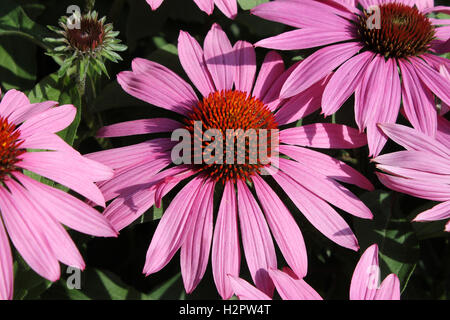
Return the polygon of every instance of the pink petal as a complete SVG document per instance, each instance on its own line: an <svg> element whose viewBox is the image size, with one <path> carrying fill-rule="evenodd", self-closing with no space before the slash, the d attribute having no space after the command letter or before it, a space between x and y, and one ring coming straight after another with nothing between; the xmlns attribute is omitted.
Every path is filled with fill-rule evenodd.
<svg viewBox="0 0 450 320"><path fill-rule="evenodd" d="M252 179L260 203L271 231L286 261L298 276L303 278L307 273L308 260L307 259L307 253L302 234L296 222L286 207L269 185L259 176L255 175Z"/></svg>
<svg viewBox="0 0 450 320"><path fill-rule="evenodd" d="M186 236L185 240L181 247L180 261L181 265L181 271L185 289L188 294L194 290L202 278L206 270L208 263L213 230L213 201L215 182L206 180L201 189L192 208L192 212L190 217L191 229Z"/></svg>
<svg viewBox="0 0 450 320"><path fill-rule="evenodd" d="M235 54L228 38L225 33L218 24L214 23L207 35L204 42L204 55L207 66L214 82L215 86L218 91L225 90L232 90L236 62L235 59Z"/></svg>
<svg viewBox="0 0 450 320"><path fill-rule="evenodd" d="M351 192L334 180L321 174L318 172L311 171L311 168L300 163L281 158L279 160L279 168L303 186L321 198L341 209L355 216L366 219L372 219L372 214L369 208Z"/></svg>
<svg viewBox="0 0 450 320"><path fill-rule="evenodd" d="M216 5L228 18L233 19L236 17L237 13L237 0L214 0L214 1Z"/></svg>
<svg viewBox="0 0 450 320"><path fill-rule="evenodd" d="M276 268L277 263L274 245L266 222L259 206L245 183L240 180L237 181L238 195L238 199L239 217L241 229L242 241L247 263L249 269L253 280L258 288L270 296L273 294L274 286L266 270L270 268Z"/></svg>
<svg viewBox="0 0 450 320"><path fill-rule="evenodd" d="M289 275L279 270L269 270L270 275L272 280L273 280L278 292L283 300L323 300L319 294L308 284L302 279L297 279L293 278Z"/></svg>
<svg viewBox="0 0 450 320"><path fill-rule="evenodd" d="M396 274L389 274L382 282L380 287L377 291L375 295L374 300L400 300L400 282Z"/></svg>
<svg viewBox="0 0 450 320"><path fill-rule="evenodd" d="M441 220L445 219L450 218L450 200L448 200L432 207L432 208L422 212L413 219L413 221L432 221Z"/></svg>
<svg viewBox="0 0 450 320"><path fill-rule="evenodd" d="M273 177L291 199L304 216L309 220L311 224L332 241L344 247L354 250L358 250L359 248L357 240L351 229L345 221L330 205L310 191L298 183L282 171L273 174Z"/></svg>
<svg viewBox="0 0 450 320"><path fill-rule="evenodd" d="M450 121L447 121L444 117L440 116L437 120L438 120L436 136L436 140L443 144L449 149L450 149Z"/></svg>
<svg viewBox="0 0 450 320"><path fill-rule="evenodd" d="M253 90L253 96L261 100L263 100L266 94L269 90L274 82L279 78L284 71L284 64L283 60L279 54L274 51L269 51L266 55L262 64L255 84Z"/></svg>
<svg viewBox="0 0 450 320"><path fill-rule="evenodd" d="M209 15L211 15L214 9L214 0L194 0L194 1L201 10L205 12Z"/></svg>
<svg viewBox="0 0 450 320"><path fill-rule="evenodd" d="M350 300L373 300L375 297L379 283L380 272L378 262L378 247L375 243L365 251L358 262L353 274L350 287Z"/></svg>
<svg viewBox="0 0 450 320"><path fill-rule="evenodd" d="M12 113L18 112L15 110L21 110L29 107L30 103L29 99L27 98L25 94L15 89L10 89L12 90L7 91L3 97L0 103L0 115L3 117L9 117Z"/></svg>
<svg viewBox="0 0 450 320"><path fill-rule="evenodd" d="M47 101L40 103L17 105L11 114L8 119L12 122L18 124L23 122L38 114L39 114L59 104L58 102L52 101Z"/></svg>
<svg viewBox="0 0 450 320"><path fill-rule="evenodd" d="M239 41L234 45L233 49L236 55L236 64L234 80L235 85L235 89L250 94L252 90L254 80L256 71L256 58L255 51L252 45L245 41Z"/></svg>
<svg viewBox="0 0 450 320"><path fill-rule="evenodd" d="M149 5L150 5L152 10L155 10L162 4L163 0L146 0Z"/></svg>
<svg viewBox="0 0 450 320"><path fill-rule="evenodd" d="M183 243L190 228L189 220L196 197L202 186L202 179L197 177L192 180L176 195L163 215L154 234L147 253L145 265L143 271L147 276L160 270L171 260L173 256Z"/></svg>
<svg viewBox="0 0 450 320"><path fill-rule="evenodd" d="M218 292L225 301L233 295L233 290L230 281L226 275L230 275L235 277L239 277L240 261L240 251L237 226L237 206L234 184L230 181L226 183L219 209L215 227L212 249L212 266L214 279Z"/></svg>
<svg viewBox="0 0 450 320"><path fill-rule="evenodd" d="M371 192L374 188L370 181L357 171L350 166L343 162L333 158L325 154L305 148L286 145L281 145L279 148L279 152L289 156L291 158L303 164L312 168L316 171L330 178L340 181L356 185Z"/></svg>
<svg viewBox="0 0 450 320"><path fill-rule="evenodd" d="M7 234L2 222L2 219L0 219L0 300L13 300L13 291L14 287L13 283L14 277L12 256L9 242Z"/></svg>
<svg viewBox="0 0 450 320"><path fill-rule="evenodd" d="M280 142L288 144L318 148L334 148L339 149L358 148L367 144L366 135L353 128L344 125L325 123L317 123L291 128L280 131Z"/></svg>
<svg viewBox="0 0 450 320"><path fill-rule="evenodd" d="M151 119L136 120L124 122L106 126L100 129L97 134L98 137L115 137L135 135L166 132L171 132L176 129L180 128L183 125L179 122L171 119L165 118L153 118Z"/></svg>
<svg viewBox="0 0 450 320"><path fill-rule="evenodd" d="M229 275L228 277L231 284L233 290L240 300L271 300L271 298L263 292L253 286L246 281L236 276Z"/></svg>
<svg viewBox="0 0 450 320"><path fill-rule="evenodd" d="M344 30L325 30L310 28L304 29L297 29L285 32L279 35L271 37L261 40L254 44L255 47L261 47L279 50L297 50L311 48L330 44L348 40L354 39L354 35L348 31Z"/></svg>
<svg viewBox="0 0 450 320"><path fill-rule="evenodd" d="M215 91L215 87L204 58L203 50L195 38L192 37L188 32L180 31L178 42L178 51L180 62L189 78L204 97L207 97L210 93ZM211 4L213 5L211 0Z"/></svg>
<svg viewBox="0 0 450 320"><path fill-rule="evenodd" d="M301 62L299 66L295 69L286 81L281 91L281 98L287 98L293 96L303 91L332 72L335 69L354 55L362 48L361 44L354 42L349 42L325 47L317 51ZM320 19L324 19L321 16Z"/></svg>
<svg viewBox="0 0 450 320"><path fill-rule="evenodd" d="M335 113L350 96L361 82L362 77L363 77L367 67L374 55L371 51L367 51L359 54L345 62L333 75L327 85L323 93L322 100L322 109L325 116Z"/></svg>

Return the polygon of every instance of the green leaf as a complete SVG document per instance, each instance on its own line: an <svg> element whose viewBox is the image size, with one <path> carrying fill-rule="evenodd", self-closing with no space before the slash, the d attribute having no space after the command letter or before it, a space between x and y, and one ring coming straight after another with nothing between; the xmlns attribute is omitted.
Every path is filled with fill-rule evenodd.
<svg viewBox="0 0 450 320"><path fill-rule="evenodd" d="M396 201L397 194L380 190L376 190L372 192L364 194L361 199L371 210L374 216L373 220L354 218L354 224L355 232L361 248L361 253L372 244L377 243L379 247L379 258L381 272L383 279L387 274L396 273L400 280L402 291L406 288L409 279L415 268L419 258L419 243L412 226L412 223L402 215Z"/></svg>
<svg viewBox="0 0 450 320"><path fill-rule="evenodd" d="M40 298L41 294L51 287L53 283L45 279L40 276L28 266L26 262L18 255L14 262L14 271L15 277L14 288L14 299L16 300L35 299Z"/></svg>
<svg viewBox="0 0 450 320"><path fill-rule="evenodd" d="M243 10L249 10L255 7L260 4L265 3L270 1L268 0L238 0L238 2L240 6Z"/></svg>

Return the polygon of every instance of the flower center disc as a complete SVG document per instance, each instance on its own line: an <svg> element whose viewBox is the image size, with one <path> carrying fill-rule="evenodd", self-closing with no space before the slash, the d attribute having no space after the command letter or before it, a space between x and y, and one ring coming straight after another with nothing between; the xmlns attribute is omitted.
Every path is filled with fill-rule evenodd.
<svg viewBox="0 0 450 320"><path fill-rule="evenodd" d="M435 34L435 30L429 19L415 7L410 7L406 5L398 3L383 4L371 11L364 10L358 21L358 33L363 43L372 51L383 55L388 58L402 58L410 56L416 56L425 53L429 48Z"/></svg>
<svg viewBox="0 0 450 320"><path fill-rule="evenodd" d="M80 23L80 28L67 29L67 39L72 47L81 51L85 52L90 50L94 50L103 43L104 35L105 34L103 26L100 22L95 19L87 18L82 16Z"/></svg>
<svg viewBox="0 0 450 320"><path fill-rule="evenodd" d="M14 124L8 123L7 119L0 116L0 183L4 178L5 176L16 169L15 164L20 161L19 156L25 152L25 150L19 148L23 141L19 141L20 133L16 128Z"/></svg>
<svg viewBox="0 0 450 320"><path fill-rule="evenodd" d="M272 138L276 135L273 130L277 130L278 126L271 111L257 98L249 96L244 92L230 90L212 93L194 107L192 113L185 119L186 129L190 131L195 151L195 144L202 146L202 163L198 164L194 158L194 151L192 155L192 163L201 171L216 181L235 181L239 179L245 179L256 173L259 173L261 168L268 164L268 159L271 155ZM212 142L223 145L221 149L215 148L211 154L206 152ZM223 161L208 162L208 157L217 159L218 155ZM221 141L217 141L218 137L210 132L220 133ZM195 126L201 123L201 131ZM228 161L231 154L234 161Z"/></svg>

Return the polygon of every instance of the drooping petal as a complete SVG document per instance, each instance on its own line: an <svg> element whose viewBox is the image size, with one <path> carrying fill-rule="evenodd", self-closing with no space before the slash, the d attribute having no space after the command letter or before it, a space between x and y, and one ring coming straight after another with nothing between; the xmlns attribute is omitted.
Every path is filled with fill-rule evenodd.
<svg viewBox="0 0 450 320"><path fill-rule="evenodd" d="M13 283L14 277L13 266L12 255L8 238L7 234L2 222L2 219L0 219L0 300L12 300L13 296Z"/></svg>
<svg viewBox="0 0 450 320"><path fill-rule="evenodd" d="M214 1L216 5L228 18L233 19L234 19L237 14L237 1L235 0L214 0Z"/></svg>
<svg viewBox="0 0 450 320"><path fill-rule="evenodd" d="M191 230L188 232L184 242L181 247L180 261L181 265L181 271L185 289L187 293L191 293L196 287L202 278L206 270L208 264L213 228L213 200L215 183L212 181L205 181L200 191L192 208L192 213L190 218L191 222Z"/></svg>
<svg viewBox="0 0 450 320"><path fill-rule="evenodd" d="M153 118L151 119L135 120L131 121L123 122L103 127L97 133L97 137L115 137L135 135L166 132L171 132L176 129L182 127L181 123L172 119L164 118Z"/></svg>
<svg viewBox="0 0 450 320"><path fill-rule="evenodd" d="M375 295L374 300L400 300L400 283L399 279L396 274L389 274L383 281L380 286Z"/></svg>
<svg viewBox="0 0 450 320"><path fill-rule="evenodd" d="M202 185L203 180L196 177L187 184L176 196L172 201L162 217L154 234L147 253L145 265L143 271L147 276L160 270L170 261L175 253L181 246L185 239L187 230L191 230L188 222L193 204L195 203L196 197Z"/></svg>
<svg viewBox="0 0 450 320"><path fill-rule="evenodd" d="M308 284L301 278L297 280L286 273L279 270L269 270L270 275L272 280L273 280L278 292L283 300L323 300L319 294Z"/></svg>
<svg viewBox="0 0 450 320"><path fill-rule="evenodd" d="M248 267L250 271L252 278L258 289L270 296L273 294L274 286L267 272L268 268L276 268L277 264L275 250L269 229L259 206L245 183L240 180L237 180L239 218L241 229L242 241Z"/></svg>
<svg viewBox="0 0 450 320"><path fill-rule="evenodd" d="M211 15L214 9L214 0L193 0L197 5L200 9L209 15Z"/></svg>
<svg viewBox="0 0 450 320"><path fill-rule="evenodd" d="M373 300L376 294L378 288L379 282L380 272L378 262L378 246L375 244L369 247L363 254L358 262L353 274L350 287L350 300Z"/></svg>
<svg viewBox="0 0 450 320"><path fill-rule="evenodd" d="M228 277L231 284L233 290L240 300L271 300L271 298L266 294L253 286L246 281L236 276L229 275Z"/></svg>
<svg viewBox="0 0 450 320"><path fill-rule="evenodd" d="M147 2L150 6L152 10L155 10L162 4L163 0L146 0Z"/></svg>
<svg viewBox="0 0 450 320"><path fill-rule="evenodd" d="M29 100L24 93L14 89L10 89L12 90L7 91L2 98L0 105L0 115L3 117L8 117L18 109L28 108L30 104Z"/></svg>
<svg viewBox="0 0 450 320"><path fill-rule="evenodd" d="M280 76L284 71L284 63L282 58L277 52L273 51L269 51L266 55L259 71L253 90L253 96L263 101L266 94L269 90L272 85Z"/></svg>
<svg viewBox="0 0 450 320"><path fill-rule="evenodd" d="M445 219L450 218L450 200L446 201L436 205L430 209L424 211L418 215L412 220L415 221L433 221Z"/></svg>
<svg viewBox="0 0 450 320"><path fill-rule="evenodd" d="M215 87L204 58L203 50L195 38L194 38L188 33L184 31L180 31L178 42L178 51L180 62L189 78L204 97L207 97L210 93L215 91ZM212 0L210 0L211 4Z"/></svg>
<svg viewBox="0 0 450 320"><path fill-rule="evenodd" d="M263 179L256 174L252 179L260 203L265 214L266 219L274 237L287 263L299 277L303 278L307 273L307 268L308 262L305 245L301 231L296 222L286 207L277 195Z"/></svg>
<svg viewBox="0 0 450 320"><path fill-rule="evenodd" d="M235 90L243 91L249 94L251 93L255 76L256 70L256 58L255 51L252 45L245 41L239 41L234 45L233 49L235 53L236 64L234 80Z"/></svg>
<svg viewBox="0 0 450 320"><path fill-rule="evenodd" d="M217 217L214 234L212 249L212 268L215 283L219 293L224 300L229 299L234 292L227 274L235 277L239 277L240 261L240 253L237 224L237 206L235 190L233 183L228 181L225 186Z"/></svg>

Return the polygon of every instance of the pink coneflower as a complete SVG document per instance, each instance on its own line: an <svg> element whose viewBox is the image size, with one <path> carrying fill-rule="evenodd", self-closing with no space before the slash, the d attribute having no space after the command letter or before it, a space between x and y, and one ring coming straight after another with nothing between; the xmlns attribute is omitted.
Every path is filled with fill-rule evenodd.
<svg viewBox="0 0 450 320"><path fill-rule="evenodd" d="M378 261L378 247L375 243L364 252L355 268L351 281L350 288L350 300L400 300L400 283L396 274L389 274L379 286L380 276L380 271ZM275 285L280 296L284 300L322 300L321 296L310 286L304 280L297 277L288 267L282 271L276 270L269 270L268 272ZM272 298L246 281L237 277L229 276L233 290L240 300L269 300Z"/></svg>
<svg viewBox="0 0 450 320"><path fill-rule="evenodd" d="M377 244L373 244L364 252L355 268L352 278L350 288L350 300L400 300L400 283L396 274L389 274L380 285L380 272L378 260L378 248Z"/></svg>
<svg viewBox="0 0 450 320"><path fill-rule="evenodd" d="M211 15L214 9L214 3L229 19L234 19L237 14L238 9L237 6L237 0L193 0L200 9L205 12L209 15ZM147 2L151 7L152 10L155 10L162 4L163 0L147 0ZM187 0L182 0L185 1Z"/></svg>
<svg viewBox="0 0 450 320"><path fill-rule="evenodd" d="M368 143L371 157L378 155L388 140L377 127L376 123L395 123L397 118L402 100L405 115L414 127L430 136L434 136L436 132L437 118L435 95L448 105L450 101L450 80L439 74L439 65L450 65L450 60L432 54L450 51L445 43L450 37L450 21L428 18L427 14L435 12L450 12L450 7L430 7L430 1L388 0L360 0L361 10L347 1L336 2L331 0L285 0L265 3L253 8L252 13L263 18L283 23L298 29L256 42L255 46L284 50L293 50L325 46L303 60L287 79L281 90L281 97L286 98L293 96L303 91L321 79L332 74L322 96L322 109L325 116L335 113L351 95L355 92L355 120L360 130L367 129Z"/></svg>
<svg viewBox="0 0 450 320"><path fill-rule="evenodd" d="M41 103L31 104L24 94L15 90L9 90L0 102L0 299L13 299L13 266L9 238L28 265L40 275L48 280L55 281L60 277L59 262L84 270L85 264L79 252L62 224L84 233L96 236L116 236L116 232L101 214L83 202L68 194L32 179L23 172L27 170L38 174L70 188L98 205L105 206L104 198L94 182L111 178L113 171L103 165L83 157L62 140L56 133L67 127L75 118L76 110L72 105L54 106L58 103L50 101Z"/></svg>
<svg viewBox="0 0 450 320"><path fill-rule="evenodd" d="M417 197L442 202L432 208L423 212L416 217L413 221L430 221L446 219L450 218L450 123L442 117L438 117L438 127L435 140L411 128L400 125L388 124L384 124L380 125L381 130L391 139L405 148L407 150L381 155L372 160L377 162L377 168L389 174L377 173L379 180L386 186L394 190L408 194ZM446 231L450 231L450 221L445 228Z"/></svg>
<svg viewBox="0 0 450 320"><path fill-rule="evenodd" d="M312 124L279 131L279 151L292 159L279 158L277 169L259 161L252 165L247 159L244 164L187 164L173 165L170 152L175 144L170 138L159 138L135 145L94 153L87 156L113 167L116 171L115 177L100 186L107 200L114 199L104 213L118 230L124 228L155 204L159 205L161 198L183 180L191 179L175 197L163 215L149 247L144 272L147 276L161 270L181 247L181 269L187 293L193 291L205 273L212 242L212 264L215 283L221 296L226 299L233 294L226 274L239 276L240 258L238 227L239 222L246 261L256 286L267 293L273 292L273 284L265 270L276 267L276 256L272 236L290 267L301 277L307 272L307 257L301 232L289 211L268 182L261 175L266 169L313 225L329 238L340 245L354 250L358 249L357 241L349 226L330 204L359 217L372 218L371 212L356 196L338 182L350 183L369 190L373 188L369 181L345 163L304 147L327 148L355 148L367 144L366 136L355 129L336 124ZM204 128L212 128L224 133L228 129L252 129L260 133L262 129L277 129L318 109L324 81L320 81L300 95L283 101L278 98L280 88L292 69L285 70L281 57L275 52L268 52L255 80L256 70L255 51L250 43L239 40L233 47L219 25L214 24L205 39L203 48L186 32L179 32L178 47L180 61L189 78L201 94L200 99L190 85L164 66L144 59L134 59L131 70L118 74L118 81L126 92L149 103L178 113L180 122L166 118L139 120L107 126L98 133L103 137L110 137L173 131L182 128L192 133L194 121L201 121ZM222 195L216 221L213 229L213 196L215 190ZM249 157L248 147L243 152Z"/></svg>

